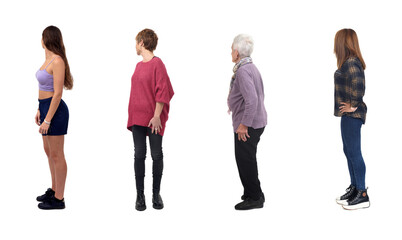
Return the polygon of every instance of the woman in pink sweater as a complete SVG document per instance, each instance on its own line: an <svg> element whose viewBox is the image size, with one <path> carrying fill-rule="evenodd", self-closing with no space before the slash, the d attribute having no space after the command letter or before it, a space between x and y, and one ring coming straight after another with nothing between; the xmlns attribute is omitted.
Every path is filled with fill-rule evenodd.
<svg viewBox="0 0 402 240"><path fill-rule="evenodd" d="M136 207L137 211L142 211L146 209L144 192L145 160L147 147L146 144L146 136L149 136L149 140L153 165L153 196L152 200L154 209L161 209L164 207L162 199L160 195L160 187L163 168L163 163L162 140L169 111L169 103L174 94L170 80L165 67L160 58L154 56L153 51L156 49L158 38L154 31L150 29L143 29L136 37L136 47L137 55L141 55L143 60L137 64L130 83L132 83L128 111L129 114L127 128L132 131L135 151L134 162L134 166L137 192Z"/></svg>

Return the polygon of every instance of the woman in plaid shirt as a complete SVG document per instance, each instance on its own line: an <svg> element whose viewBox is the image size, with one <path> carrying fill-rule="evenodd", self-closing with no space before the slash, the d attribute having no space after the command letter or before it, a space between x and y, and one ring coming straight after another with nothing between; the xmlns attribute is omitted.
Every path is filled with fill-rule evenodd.
<svg viewBox="0 0 402 240"><path fill-rule="evenodd" d="M366 169L361 150L361 126L365 123L367 107L363 101L363 97L365 92L365 81L364 70L366 66L361 54L357 36L354 30L350 29L342 29L336 33L334 48L334 52L337 58L337 69L334 76L335 82L335 116L341 117L341 132L343 144L343 149L347 159L351 182L350 186L346 189L346 193L336 199L337 203L342 205L344 209L350 210L364 208L368 208L370 204L365 185L365 175Z"/></svg>

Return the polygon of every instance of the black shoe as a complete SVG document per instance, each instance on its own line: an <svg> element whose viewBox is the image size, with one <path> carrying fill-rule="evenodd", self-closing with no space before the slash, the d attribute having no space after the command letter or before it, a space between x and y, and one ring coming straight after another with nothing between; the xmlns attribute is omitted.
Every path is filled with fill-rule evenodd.
<svg viewBox="0 0 402 240"><path fill-rule="evenodd" d="M347 205L347 201L350 199L355 197L357 193L356 187L352 185L351 185L346 189L346 193L345 194L341 196L336 199L336 202L341 205Z"/></svg>
<svg viewBox="0 0 402 240"><path fill-rule="evenodd" d="M136 210L140 211L144 211L146 209L146 205L145 200L144 191L137 191L137 197L135 206Z"/></svg>
<svg viewBox="0 0 402 240"><path fill-rule="evenodd" d="M357 193L355 197L347 201L347 204L343 205L343 208L347 210L353 210L370 207L370 203L369 198L367 192L367 190L357 190Z"/></svg>
<svg viewBox="0 0 402 240"><path fill-rule="evenodd" d="M37 197L36 200L40 202L43 202L49 200L51 196L54 196L55 192L52 190L54 189L48 188L46 192L44 192L46 193L42 195Z"/></svg>
<svg viewBox="0 0 402 240"><path fill-rule="evenodd" d="M164 204L160 195L161 194L155 194L154 192L152 200L153 206L154 209L158 209L159 210L164 208Z"/></svg>
<svg viewBox="0 0 402 240"><path fill-rule="evenodd" d="M242 195L241 198L241 200L246 200L247 196L246 198L246 195ZM262 195L264 201L265 203L265 197L263 192Z"/></svg>
<svg viewBox="0 0 402 240"><path fill-rule="evenodd" d="M62 200L56 199L54 195L47 200L43 202L38 204L38 207L43 210L64 209L65 207L64 197Z"/></svg>
<svg viewBox="0 0 402 240"><path fill-rule="evenodd" d="M263 208L265 200L265 198L263 194L262 194L258 200L254 200L248 197L243 201L234 206L236 210L247 210L259 208Z"/></svg>

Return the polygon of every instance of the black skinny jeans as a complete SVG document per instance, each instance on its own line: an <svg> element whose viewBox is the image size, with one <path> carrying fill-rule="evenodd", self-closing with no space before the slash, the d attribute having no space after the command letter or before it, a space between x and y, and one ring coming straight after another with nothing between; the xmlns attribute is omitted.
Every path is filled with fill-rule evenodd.
<svg viewBox="0 0 402 240"><path fill-rule="evenodd" d="M253 199L253 200L257 200L261 197L262 193L258 176L257 157L256 159L257 150L257 146L260 140L261 135L264 131L264 128L255 129L250 127L249 126L248 131L249 137L245 143L243 140L238 141L238 134L236 133L234 134L235 148L235 153L236 161L241 181L244 188L244 195Z"/></svg>
<svg viewBox="0 0 402 240"><path fill-rule="evenodd" d="M136 125L132 126L132 131L134 143L134 168L135 172L136 186L137 190L144 191L145 164L146 152L147 152L146 139L148 133L151 152L151 156L153 161L153 167L152 171L153 175L153 193L159 193L160 189L163 167L162 137L161 135L157 134L152 134L150 128Z"/></svg>

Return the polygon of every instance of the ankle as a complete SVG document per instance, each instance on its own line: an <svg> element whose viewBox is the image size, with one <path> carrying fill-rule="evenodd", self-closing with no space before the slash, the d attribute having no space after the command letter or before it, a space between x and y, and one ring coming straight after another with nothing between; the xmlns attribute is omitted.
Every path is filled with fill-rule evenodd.
<svg viewBox="0 0 402 240"><path fill-rule="evenodd" d="M55 199L60 201L64 200L64 196L62 195L58 195L57 192L54 196Z"/></svg>

